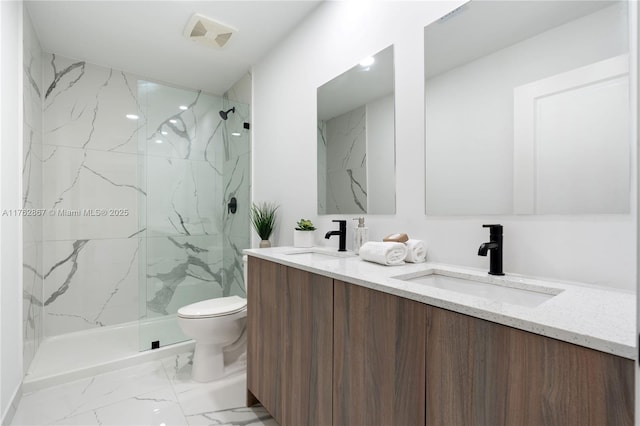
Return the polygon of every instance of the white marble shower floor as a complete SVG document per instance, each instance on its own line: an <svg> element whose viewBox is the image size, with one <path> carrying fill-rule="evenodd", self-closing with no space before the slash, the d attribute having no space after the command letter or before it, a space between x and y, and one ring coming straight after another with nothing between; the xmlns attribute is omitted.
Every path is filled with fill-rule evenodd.
<svg viewBox="0 0 640 426"><path fill-rule="evenodd" d="M191 340L167 346L154 350L139 351L139 336L153 336L153 340L167 341L179 332L175 316L171 316L146 322L134 322L66 334L45 339L40 345L23 382L23 392L29 392L106 372L140 363L159 359L193 349L194 344Z"/></svg>

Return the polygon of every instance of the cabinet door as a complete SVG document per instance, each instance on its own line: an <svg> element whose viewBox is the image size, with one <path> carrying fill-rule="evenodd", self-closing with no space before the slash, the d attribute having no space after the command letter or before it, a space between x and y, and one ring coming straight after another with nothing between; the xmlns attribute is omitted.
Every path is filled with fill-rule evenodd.
<svg viewBox="0 0 640 426"><path fill-rule="evenodd" d="M575 426L633 425L634 377L633 361L542 336L437 308L429 307L427 335L427 425L489 425Z"/></svg>
<svg viewBox="0 0 640 426"><path fill-rule="evenodd" d="M282 425L330 425L332 413L332 385L333 339L333 279L292 268L287 268L287 276L281 308L283 315L283 328L285 335L282 362Z"/></svg>
<svg viewBox="0 0 640 426"><path fill-rule="evenodd" d="M282 322L281 317L283 283L286 277L285 267L274 263L249 256L248 263L247 306L247 383L249 404L255 402L252 397L256 398L279 423L281 423L281 373L282 369L281 360L283 341Z"/></svg>
<svg viewBox="0 0 640 426"><path fill-rule="evenodd" d="M280 425L327 425L331 423L332 403L331 391L333 352L333 280L328 278L249 256L248 284L247 341L247 373L248 405L260 402Z"/></svg>
<svg viewBox="0 0 640 426"><path fill-rule="evenodd" d="M425 346L426 306L420 303L336 280L334 284L334 358L333 381L333 424L353 426L362 425L425 425Z"/></svg>

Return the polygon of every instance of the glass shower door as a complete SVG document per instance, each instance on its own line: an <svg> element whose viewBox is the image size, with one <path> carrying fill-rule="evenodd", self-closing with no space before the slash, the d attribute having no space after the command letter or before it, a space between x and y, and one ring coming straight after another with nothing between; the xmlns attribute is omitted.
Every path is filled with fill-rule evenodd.
<svg viewBox="0 0 640 426"><path fill-rule="evenodd" d="M202 93L174 88L141 80L138 86L140 105L145 121L145 130L140 132L140 154L141 176L145 186L143 223L144 235L140 259L140 351L179 342L187 339L178 327L175 314L180 307L203 300L234 294L243 294L236 289L244 286L235 282L235 253L248 246L248 239L236 238L235 231L244 228L248 236L248 212L243 216L239 207L230 219L227 209L227 192L232 189L242 197L248 193L249 178L237 180L229 167L249 170L242 164L249 156L230 148L227 124L231 119L223 120L219 112L223 110L223 98ZM244 136L248 143L248 131Z"/></svg>
<svg viewBox="0 0 640 426"><path fill-rule="evenodd" d="M234 109L233 113L228 114L223 126L223 153L223 207L224 213L223 224L224 287L223 292L225 296L236 295L246 298L246 290L243 273L242 250L250 247L250 228L249 224L250 204L250 184L251 180L250 171L251 158L250 141L250 105L224 100L224 110ZM236 207L234 214L232 206L234 198Z"/></svg>

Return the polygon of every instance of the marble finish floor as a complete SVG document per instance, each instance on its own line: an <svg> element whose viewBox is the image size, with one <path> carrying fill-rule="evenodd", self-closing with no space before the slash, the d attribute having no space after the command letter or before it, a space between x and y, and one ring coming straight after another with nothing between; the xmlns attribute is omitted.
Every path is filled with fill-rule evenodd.
<svg viewBox="0 0 640 426"><path fill-rule="evenodd" d="M141 426L146 425L168 426L177 425L225 425L278 426L262 406L245 408L246 388L246 369L241 359L227 369L228 375L220 380L208 383L194 382L190 376L192 351L75 381L25 394L22 398L11 425L105 425Z"/></svg>

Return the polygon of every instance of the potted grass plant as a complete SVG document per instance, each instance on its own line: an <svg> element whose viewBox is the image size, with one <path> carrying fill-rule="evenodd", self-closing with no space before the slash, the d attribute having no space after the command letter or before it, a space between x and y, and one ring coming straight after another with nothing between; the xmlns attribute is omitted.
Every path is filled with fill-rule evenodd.
<svg viewBox="0 0 640 426"><path fill-rule="evenodd" d="M261 240L260 244L260 248L269 247L271 246L269 239L276 225L276 214L278 207L275 203L265 202L253 203L251 209L251 214L250 216L253 227Z"/></svg>
<svg viewBox="0 0 640 426"><path fill-rule="evenodd" d="M313 247L315 238L315 231L316 229L311 220L304 219L300 219L296 224L294 231L294 246L299 247L308 248Z"/></svg>

